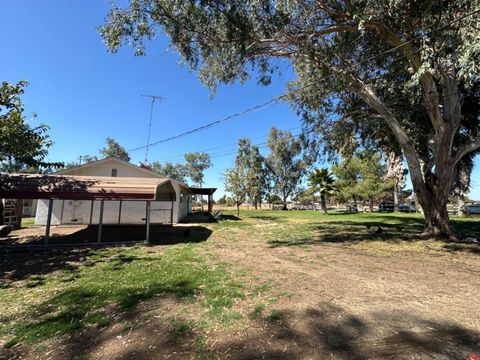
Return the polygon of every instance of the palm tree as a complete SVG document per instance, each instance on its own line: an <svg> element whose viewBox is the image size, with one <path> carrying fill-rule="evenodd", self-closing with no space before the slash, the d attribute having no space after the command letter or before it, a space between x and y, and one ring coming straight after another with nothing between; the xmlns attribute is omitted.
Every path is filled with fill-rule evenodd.
<svg viewBox="0 0 480 360"><path fill-rule="evenodd" d="M335 181L331 174L327 168L323 168L321 169L316 169L310 174L308 179L309 183L309 189L313 194L317 192L320 194L321 204L322 210L327 214L326 201L326 195L333 195L336 189L335 185Z"/></svg>

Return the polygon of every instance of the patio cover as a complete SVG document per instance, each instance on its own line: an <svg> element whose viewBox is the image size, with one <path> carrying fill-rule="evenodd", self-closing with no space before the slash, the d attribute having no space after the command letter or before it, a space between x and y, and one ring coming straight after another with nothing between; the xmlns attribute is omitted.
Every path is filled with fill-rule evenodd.
<svg viewBox="0 0 480 360"><path fill-rule="evenodd" d="M107 177L57 175L35 174L36 175L20 174L0 174L0 198L19 199L54 199L77 200L141 200L164 201L176 201L176 193L170 179L164 178Z"/></svg>

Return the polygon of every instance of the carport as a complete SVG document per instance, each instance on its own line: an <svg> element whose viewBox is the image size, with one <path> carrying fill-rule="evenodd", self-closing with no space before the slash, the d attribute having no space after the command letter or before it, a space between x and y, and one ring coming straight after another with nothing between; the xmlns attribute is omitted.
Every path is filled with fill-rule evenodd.
<svg viewBox="0 0 480 360"><path fill-rule="evenodd" d="M150 244L151 201L171 202L170 220L173 225L173 206L176 199L176 193L170 179L162 178L99 177L85 176L49 175L37 174L33 175L21 174L0 174L0 198L9 199L48 199L48 209L44 240L45 245L49 244L53 204L53 200L90 200L92 204L90 210L90 224L92 221L94 201L100 201L98 224L97 243L102 242L102 231L105 201L119 201L118 218L120 222L123 201L145 201L145 243Z"/></svg>

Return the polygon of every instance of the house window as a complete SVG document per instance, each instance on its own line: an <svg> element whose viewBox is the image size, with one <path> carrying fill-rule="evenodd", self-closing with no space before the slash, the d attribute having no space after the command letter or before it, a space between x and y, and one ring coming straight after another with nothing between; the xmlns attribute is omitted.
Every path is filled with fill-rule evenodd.
<svg viewBox="0 0 480 360"><path fill-rule="evenodd" d="M111 171L111 176L113 177L117 177L117 169L113 168Z"/></svg>

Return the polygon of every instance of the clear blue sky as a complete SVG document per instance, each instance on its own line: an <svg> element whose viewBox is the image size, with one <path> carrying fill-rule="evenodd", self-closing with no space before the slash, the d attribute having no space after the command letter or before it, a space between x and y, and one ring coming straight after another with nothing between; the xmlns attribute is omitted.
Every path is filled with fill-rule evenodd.
<svg viewBox="0 0 480 360"><path fill-rule="evenodd" d="M128 149L146 144L150 104L141 94L162 95L166 100L156 104L152 129L151 142L173 135L221 118L258 104L284 92L284 85L293 75L287 65L282 72L268 88L252 82L219 87L214 98L210 98L210 91L201 85L195 73L180 65L178 56L172 51L167 51L167 40L160 37L148 45L146 57L135 57L131 48L126 47L116 54L109 54L95 28L103 24L112 0L88 0L76 1L54 0L26 0L0 1L0 32L3 36L0 58L0 79L14 83L25 78L30 84L23 98L27 114L38 113L39 117L31 123L43 122L51 126L50 135L55 143L50 151L49 160L70 162L85 154L96 155L107 137L112 137ZM277 104L199 133L150 148L148 161L183 161L183 153L207 150L211 155L214 166L206 172L205 186L220 187L217 196L223 193L222 175L225 168L230 167L235 155L236 143L239 138L248 137L255 143L265 142L270 127L275 126L281 129L291 129L293 133L299 133L300 119L284 104ZM472 198L480 199L480 171L477 165L473 178ZM130 152L133 164L144 160L145 151Z"/></svg>

